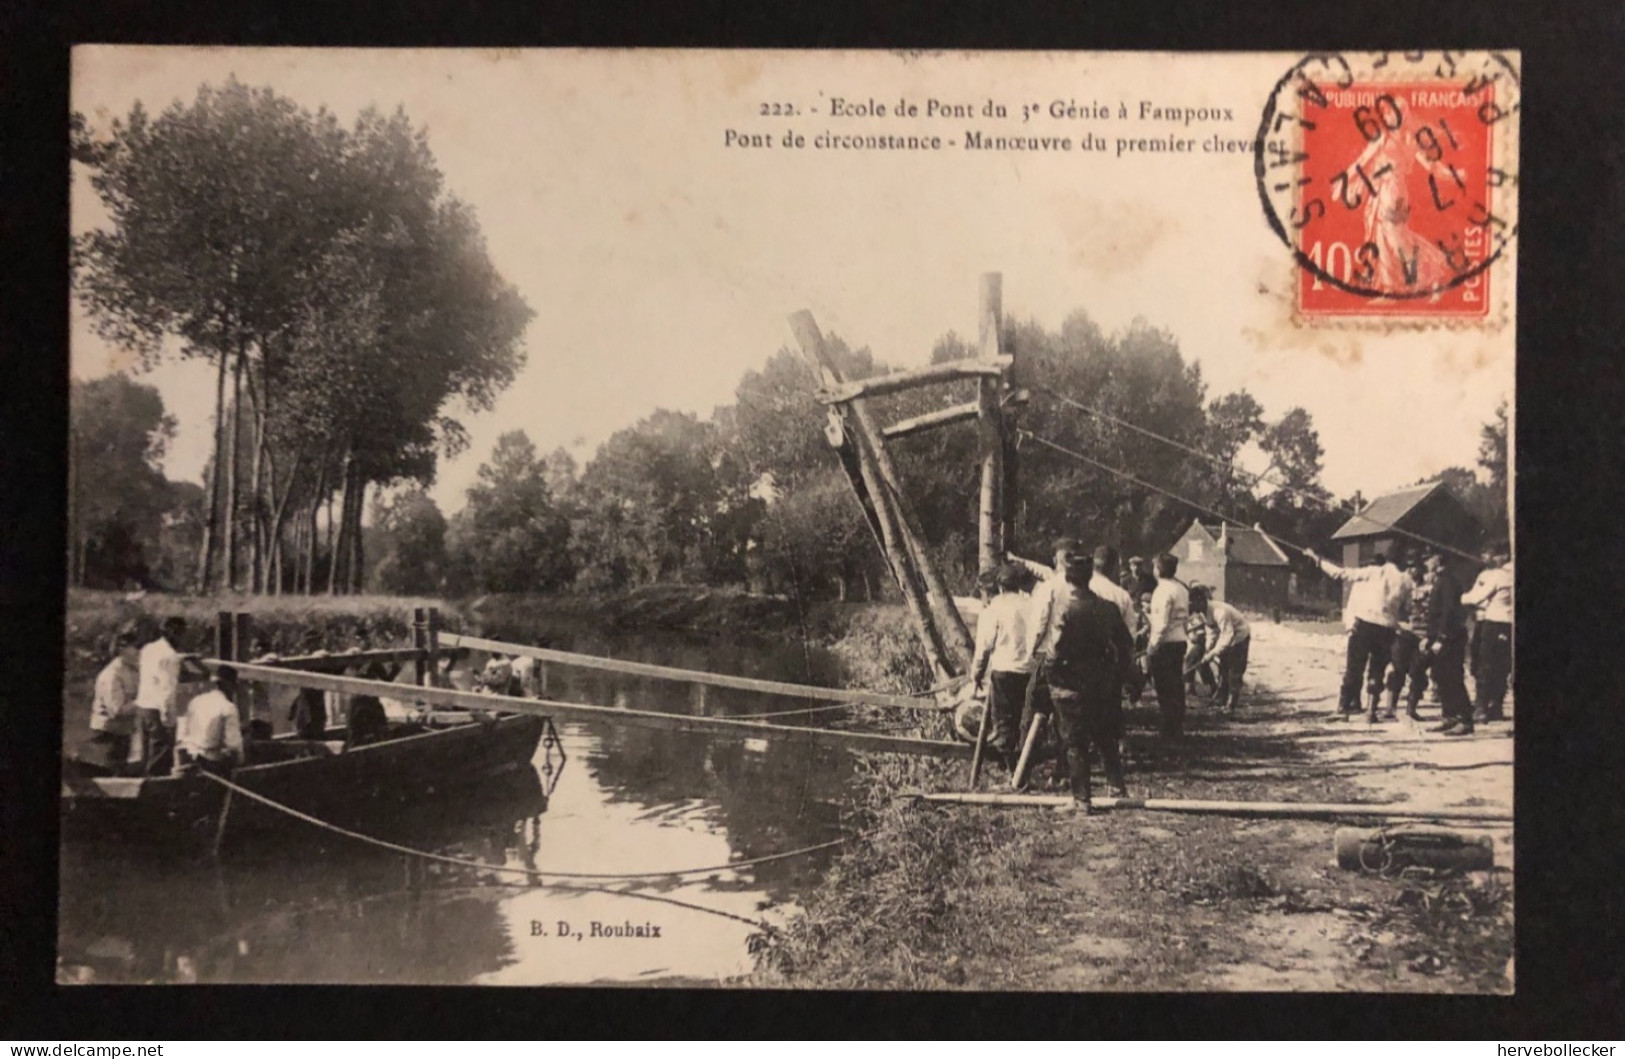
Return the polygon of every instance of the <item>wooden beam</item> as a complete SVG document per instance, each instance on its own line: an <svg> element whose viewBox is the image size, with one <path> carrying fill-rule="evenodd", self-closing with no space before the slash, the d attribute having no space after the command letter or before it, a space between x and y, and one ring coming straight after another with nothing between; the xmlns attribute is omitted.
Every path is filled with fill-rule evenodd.
<svg viewBox="0 0 1625 1059"><path fill-rule="evenodd" d="M289 669L312 672L338 672L357 664L376 660L389 662L414 660L419 654L414 649L402 647L318 655L308 655L281 657L271 665Z"/></svg>
<svg viewBox="0 0 1625 1059"><path fill-rule="evenodd" d="M882 437L890 442L951 424L970 421L981 411L981 400L976 400L958 404L950 404L945 408L908 419L901 419L880 432ZM1032 399L1032 392L1025 390L1012 390L999 397L999 408L1013 408Z"/></svg>
<svg viewBox="0 0 1625 1059"><path fill-rule="evenodd" d="M519 656L630 675L682 681L691 683L822 701L850 702L938 712L942 709L929 700L854 689L838 689L691 670L542 648L453 633L443 633L442 643L456 647Z"/></svg>
<svg viewBox="0 0 1625 1059"><path fill-rule="evenodd" d="M1513 815L1507 810L1488 808L1429 808L1400 804L1221 801L1160 798L1139 799L1109 797L1092 798L1092 805L1105 809L1138 809L1192 814L1271 818L1333 819L1352 817L1359 818L1426 819L1512 823ZM956 792L934 793L910 792L902 796L928 802L1013 807L1066 807L1073 803L1072 795Z"/></svg>
<svg viewBox="0 0 1625 1059"><path fill-rule="evenodd" d="M889 441L923 432L942 426L975 419L978 414L979 402L974 401L955 405L900 421L884 428L881 434Z"/></svg>
<svg viewBox="0 0 1625 1059"><path fill-rule="evenodd" d="M904 599L928 662L939 679L959 675L967 664L954 665L932 614L925 587L916 577L915 558L897 506L889 497L869 441L873 426L872 419L860 440L857 436L860 417L867 414L860 400L839 408L844 431L854 435L853 451L857 459L860 477L853 482L861 503L867 498L877 517L883 551ZM839 370L811 313L805 310L790 316L790 323L799 345L828 388L842 384Z"/></svg>
<svg viewBox="0 0 1625 1059"><path fill-rule="evenodd" d="M1003 431L1000 399L1002 377L984 378L978 382L978 415L980 452L981 456L978 537L978 568L982 574L996 569L1005 556L1003 506ZM986 360L1000 359L1000 333L1002 325L1002 276L998 273L986 273L980 279L979 324L979 354ZM1013 363L1013 358L1004 357L1006 364Z"/></svg>
<svg viewBox="0 0 1625 1059"><path fill-rule="evenodd" d="M898 422L883 429L882 436L889 441L927 431L942 426L976 419L982 406L979 400L955 405ZM1024 389L1003 393L998 400L1000 409L1026 404L1030 399L1030 391Z"/></svg>
<svg viewBox="0 0 1625 1059"><path fill-rule="evenodd" d="M305 687L353 695L366 694L433 705L497 713L523 713L579 722L602 723L649 729L704 733L736 738L771 738L798 743L835 746L856 750L958 758L968 757L971 751L969 744L828 729L797 727L721 717L706 717L505 696L443 688L423 687L350 677L289 670L279 667L245 663L236 665L242 679L293 687ZM219 659L204 659L203 664L212 668L223 664Z"/></svg>
<svg viewBox="0 0 1625 1059"><path fill-rule="evenodd" d="M1000 377L1010 365L1011 358L1002 356L980 360L960 360L897 372L853 382L844 382L829 388L818 397L823 404L841 404L864 398L881 396L924 385L953 381L966 378Z"/></svg>

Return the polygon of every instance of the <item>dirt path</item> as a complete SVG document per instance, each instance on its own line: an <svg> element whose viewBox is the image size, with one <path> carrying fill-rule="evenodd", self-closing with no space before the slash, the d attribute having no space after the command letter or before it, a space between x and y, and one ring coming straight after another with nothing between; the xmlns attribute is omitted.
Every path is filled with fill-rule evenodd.
<svg viewBox="0 0 1625 1059"><path fill-rule="evenodd" d="M1481 829L1495 840L1495 870L1451 879L1382 877L1341 870L1333 861L1333 823L1302 821L1261 821L1130 811L1089 817L1038 810L1000 810L1032 814L1036 887L1046 890L1042 910L1029 924L1032 957L1019 968L965 965L966 986L1073 990L1369 990L1423 992L1505 992L1511 990L1511 825ZM1437 720L1437 707L1423 706L1423 723L1330 723L1341 665L1342 637L1257 622L1248 700L1235 720L1218 718L1199 694L1192 706L1185 747L1160 754L1150 733L1154 707L1130 712L1130 790L1135 796L1393 802L1430 806L1489 806L1512 809L1511 724L1482 725L1471 738L1447 738L1424 731Z"/></svg>

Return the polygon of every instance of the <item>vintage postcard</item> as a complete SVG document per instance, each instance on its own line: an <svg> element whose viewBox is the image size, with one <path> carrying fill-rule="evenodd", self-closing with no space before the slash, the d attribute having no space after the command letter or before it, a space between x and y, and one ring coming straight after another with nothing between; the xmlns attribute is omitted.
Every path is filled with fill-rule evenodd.
<svg viewBox="0 0 1625 1059"><path fill-rule="evenodd" d="M58 982L716 986L729 988L1512 993L1514 986L1512 468L1521 73L1517 53L1441 50L1296 54L264 49L88 46L73 51L71 430Z"/></svg>

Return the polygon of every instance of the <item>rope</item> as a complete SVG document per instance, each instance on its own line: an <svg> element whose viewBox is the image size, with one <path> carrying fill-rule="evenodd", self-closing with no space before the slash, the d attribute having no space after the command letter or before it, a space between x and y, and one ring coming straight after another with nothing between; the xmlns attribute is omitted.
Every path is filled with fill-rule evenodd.
<svg viewBox="0 0 1625 1059"><path fill-rule="evenodd" d="M843 838L782 853L717 865L677 870L636 873L603 873L552 871L493 864L416 849L347 829L292 808L210 772L202 771L200 775L242 796L317 827L370 845L426 860L497 872L516 873L538 877L605 880L630 880L666 878L738 869L799 856L844 844L847 840Z"/></svg>
<svg viewBox="0 0 1625 1059"><path fill-rule="evenodd" d="M1263 473L1257 473L1238 468L1217 457L1179 441L1110 414L1101 409L1086 405L1045 387L1032 388L1065 405L1179 449L1233 473L1252 479L1254 483L1264 483L1332 510L1361 518L1379 527L1476 562L1478 557L1446 544L1361 513L1348 505L1274 479Z"/></svg>
<svg viewBox="0 0 1625 1059"><path fill-rule="evenodd" d="M1018 430L1019 435L1058 452L1094 466L1104 471L1124 478L1154 492L1158 493L1225 522L1243 528L1255 528L1240 520L1198 503L1171 491L1144 480L1130 473L1023 430ZM1293 548L1307 555L1314 555L1308 549L1285 538L1270 534L1270 538Z"/></svg>
<svg viewBox="0 0 1625 1059"><path fill-rule="evenodd" d="M753 719L803 715L849 709L870 704L860 701L855 701L801 709L739 714L732 713L724 715L731 719ZM915 709L923 712L944 713L951 710L952 706L922 701L918 706L908 707L884 703L873 704L876 708ZM919 695L922 700L938 693L950 690L967 682L969 678L961 675L935 685Z"/></svg>

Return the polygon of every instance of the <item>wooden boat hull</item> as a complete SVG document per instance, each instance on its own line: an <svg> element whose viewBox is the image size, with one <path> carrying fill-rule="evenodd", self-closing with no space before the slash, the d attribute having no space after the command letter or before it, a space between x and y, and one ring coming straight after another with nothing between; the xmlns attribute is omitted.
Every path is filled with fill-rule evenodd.
<svg viewBox="0 0 1625 1059"><path fill-rule="evenodd" d="M420 731L345 750L340 742L314 743L281 737L266 742L264 751L284 759L244 765L231 775L232 782L289 807L333 823L351 822L529 768L549 722L543 716L507 715L497 718ZM200 775L121 778L89 775L69 761L63 770L62 797L64 834L114 832L134 836L162 832L200 836L211 833L225 804L226 788ZM309 826L285 814L239 796L231 806L230 829Z"/></svg>

